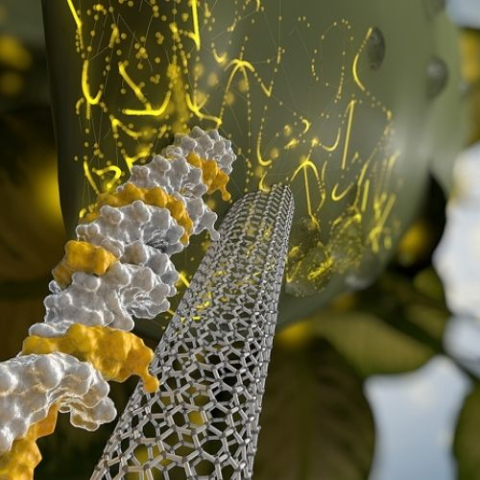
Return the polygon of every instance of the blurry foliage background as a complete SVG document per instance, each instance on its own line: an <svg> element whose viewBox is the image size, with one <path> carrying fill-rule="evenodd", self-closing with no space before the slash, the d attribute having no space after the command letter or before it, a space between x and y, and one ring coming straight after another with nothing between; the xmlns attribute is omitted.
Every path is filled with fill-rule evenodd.
<svg viewBox="0 0 480 480"><path fill-rule="evenodd" d="M441 235L444 224L445 198L438 186L432 184L428 202L404 238L388 270L367 291L341 296L328 309L281 332L276 341L262 419L262 430L255 479L307 479L360 480L368 477L375 448L375 417L364 394L364 381L372 375L401 373L417 369L436 355L445 354L442 337L450 315L445 304L442 287L431 265L431 255ZM43 298L46 294L51 269L62 255L65 236L59 207L54 139L49 102L40 0L0 0L0 330L0 356L3 361L17 354L29 326L43 318ZM44 459L35 478L64 479L88 478L114 425L107 426L93 434L71 428L63 417L56 434L40 441ZM454 449L458 462L459 479L480 479L480 387L472 373L466 372L477 385L467 399L460 415ZM480 31L463 30L461 41L467 94L470 100L472 124L469 142L480 140ZM113 395L121 411L134 385L113 385Z"/></svg>

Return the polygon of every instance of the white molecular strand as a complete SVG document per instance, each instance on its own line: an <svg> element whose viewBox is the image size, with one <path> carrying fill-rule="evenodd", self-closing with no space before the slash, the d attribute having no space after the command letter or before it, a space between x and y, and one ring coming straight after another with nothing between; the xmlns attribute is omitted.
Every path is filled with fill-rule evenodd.
<svg viewBox="0 0 480 480"><path fill-rule="evenodd" d="M146 165L140 166L136 166L132 168L132 175L129 182L141 188L152 188L160 186L168 193L182 200L186 206L188 212L193 224L193 234L199 234L205 230L209 232L213 240L218 240L218 234L215 229L214 225L217 219L217 214L210 209L200 197L206 193L207 189L206 185L202 181L202 171L188 163L186 159L182 157L169 160L159 155Z"/></svg>
<svg viewBox="0 0 480 480"><path fill-rule="evenodd" d="M88 363L79 361L75 357L60 353L54 353L46 355L35 355L19 356L0 364L0 456L10 450L14 440L25 435L30 426L44 419L53 405L59 405L59 412L70 413L70 420L73 425L92 431L97 429L101 424L112 421L116 415L116 409L108 395L110 388L99 372Z"/></svg>
<svg viewBox="0 0 480 480"><path fill-rule="evenodd" d="M179 276L169 256L183 250L189 244L183 242L184 228L180 226L167 208L156 207L137 200L126 206L116 207L105 205L100 209L99 216L89 223L79 225L76 230L78 240L102 247L120 259L101 277L80 272L74 274L70 285L63 290L56 282L51 282L50 287L52 294L45 299L46 314L44 323L35 324L30 329L30 334L47 337L63 335L74 322L89 325L101 325L128 331L134 328L134 317L151 319L170 308L169 298L176 294L175 285ZM206 230L214 241L220 238L214 226L218 216L209 208L201 197L208 190L202 179L202 171L188 162L187 157L192 152L205 159L214 160L225 173L230 173L235 156L231 148L231 142L222 138L216 131L206 133L197 127L192 130L191 135L177 135L174 144L163 151L169 158L159 155L146 165L134 167L129 181L142 188L160 187L184 204L193 223L192 234L198 234ZM122 192L123 185L116 190Z"/></svg>
<svg viewBox="0 0 480 480"><path fill-rule="evenodd" d="M195 126L189 134L176 134L173 145L168 146L164 149L163 154L168 157L178 158L176 156L187 157L189 153L195 153L198 157L210 160L215 160L223 171L229 175L232 171L232 167L236 157L231 147L231 141L224 139L217 130L206 132ZM173 153L179 151L179 154Z"/></svg>
<svg viewBox="0 0 480 480"><path fill-rule="evenodd" d="M183 204L193 224L191 232L186 232L167 208L160 208L138 200L122 207L102 206L96 219L86 224L79 225L76 230L77 239L104 248L119 258L102 277L79 271L73 273L70 285L63 289L55 280L50 283L51 294L44 301L46 312L44 322L33 325L29 334L46 337L57 337L65 334L71 325L78 323L91 326L98 325L129 331L134 328L134 317L151 319L170 308L168 299L178 293L175 287L179 275L169 256L186 249L185 233L194 234L208 231L214 241L220 239L215 227L217 216L201 198L209 188L203 181L203 171L189 163L188 156L192 153L205 160L214 160L225 174L230 174L235 156L231 148L231 142L222 138L216 131L206 133L201 128L194 128L190 135L176 135L174 143L146 165L133 167L130 182L141 188L160 188ZM115 407L108 397L109 385L92 365L62 353L45 354L20 356L0 364L0 455L10 450L14 440L23 436L31 425L45 419L52 405L57 405L60 412L69 412L72 425L94 431L99 425L113 420L116 415ZM125 186L120 186L116 191L120 193Z"/></svg>
<svg viewBox="0 0 480 480"><path fill-rule="evenodd" d="M76 230L78 240L88 242L107 249L121 260L126 246L135 242L141 242L159 249L163 252L171 255L184 249L181 238L184 233L183 227L179 226L170 213L168 209L148 205L141 200L137 200L131 204L121 207L113 207L106 205L101 208L99 217L88 224L79 225Z"/></svg>
<svg viewBox="0 0 480 480"><path fill-rule="evenodd" d="M47 337L63 335L74 322L86 325L100 325L127 331L133 330L134 324L132 316L151 319L170 308L170 302L166 299L176 294L175 284L178 279L178 274L167 256L160 253L152 254L150 249L143 247L147 262L152 266L148 266L114 263L104 275L99 277L82 272L75 272L72 277L72 283L66 288L62 290L56 282L51 282L50 287L53 293L45 299L46 314L44 323L38 323L30 327L29 334Z"/></svg>

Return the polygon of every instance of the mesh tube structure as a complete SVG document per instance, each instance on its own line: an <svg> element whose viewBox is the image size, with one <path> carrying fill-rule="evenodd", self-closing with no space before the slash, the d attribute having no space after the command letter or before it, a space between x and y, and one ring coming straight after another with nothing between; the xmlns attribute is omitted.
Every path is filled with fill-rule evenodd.
<svg viewBox="0 0 480 480"><path fill-rule="evenodd" d="M282 283L294 205L291 192L287 186L276 186L268 193L257 192L247 195L233 205L220 227L221 241L212 243L157 348L150 371L160 379L160 390L154 394L145 393L140 384L133 394L93 474L91 479L251 479L259 432L259 418L276 324L278 303Z"/></svg>

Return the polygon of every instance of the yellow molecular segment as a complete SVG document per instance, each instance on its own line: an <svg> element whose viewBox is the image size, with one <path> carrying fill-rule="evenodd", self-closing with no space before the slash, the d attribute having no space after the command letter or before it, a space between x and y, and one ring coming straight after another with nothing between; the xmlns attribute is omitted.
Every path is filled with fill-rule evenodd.
<svg viewBox="0 0 480 480"><path fill-rule="evenodd" d="M14 442L11 450L0 457L0 480L30 480L34 478L33 474L35 467L42 461L42 456L36 443L37 439L44 437L53 433L55 429L58 413L58 406L52 406L46 418L30 427L24 437L16 440Z"/></svg>
<svg viewBox="0 0 480 480"><path fill-rule="evenodd" d="M193 223L183 202L168 193L161 187L147 188L141 188L131 183L126 183L122 190L112 193L104 193L99 195L92 212L87 214L82 220L82 222L90 222L94 220L99 216L101 207L107 205L114 207L120 207L128 205L138 200L145 202L146 204L162 208L167 208L180 226L184 228L185 232L181 240L185 243L187 242L193 229Z"/></svg>
<svg viewBox="0 0 480 480"><path fill-rule="evenodd" d="M87 242L75 241L73 240L66 243L65 248L65 255L58 265L53 269L52 273L54 278L63 289L71 283L73 273L80 271L97 275L104 275L110 266L118 260L112 253L101 247L96 246Z"/></svg>
<svg viewBox="0 0 480 480"><path fill-rule="evenodd" d="M230 178L228 174L221 170L218 164L215 160L211 160L200 158L199 156L192 152L187 157L188 162L195 167L201 169L203 174L202 176L203 182L208 188L208 193L212 194L216 191L220 191L224 201L230 200L231 196L227 189L227 185Z"/></svg>
<svg viewBox="0 0 480 480"><path fill-rule="evenodd" d="M72 355L81 361L89 362L108 380L123 382L133 375L139 376L143 381L145 390L150 393L155 392L159 386L158 379L149 373L148 368L154 356L153 351L144 344L143 340L131 333L103 326L86 326L82 324L73 324L63 337L49 338L30 336L24 340L22 352L24 355L35 354L44 354L59 352Z"/></svg>

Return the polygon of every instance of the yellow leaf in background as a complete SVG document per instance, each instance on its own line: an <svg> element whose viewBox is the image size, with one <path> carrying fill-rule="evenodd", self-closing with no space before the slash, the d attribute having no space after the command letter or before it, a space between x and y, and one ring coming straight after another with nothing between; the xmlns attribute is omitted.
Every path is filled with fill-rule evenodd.
<svg viewBox="0 0 480 480"><path fill-rule="evenodd" d="M0 282L28 280L45 277L62 255L63 245L65 241L59 203L55 153L52 137L45 138L42 131L45 127L41 126L36 130L36 121L52 122L47 109L43 115L16 114L6 117L0 125L0 136L3 142L9 142L0 155Z"/></svg>
<svg viewBox="0 0 480 480"><path fill-rule="evenodd" d="M468 86L467 94L468 96L468 104L470 107L470 114L472 125L469 139L471 143L480 140L480 32L473 30L463 30L461 37L462 65L463 74Z"/></svg>
<svg viewBox="0 0 480 480"><path fill-rule="evenodd" d="M43 298L48 292L48 282L51 277L51 269L62 256L65 237L59 203L56 160L51 122L50 109L34 109L0 117L0 140L2 144L2 150L0 154L0 329L5 333L0 340L0 359L5 360L17 354L31 324L42 321L44 315Z"/></svg>

